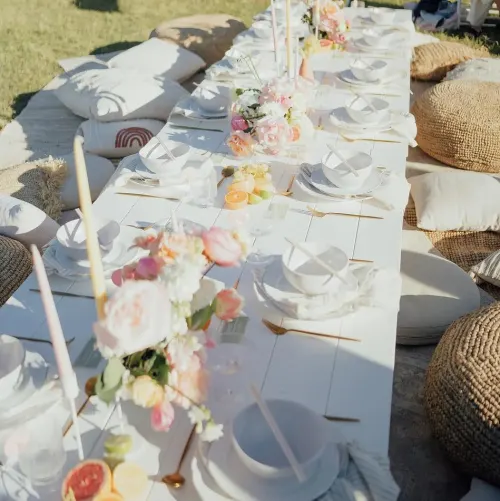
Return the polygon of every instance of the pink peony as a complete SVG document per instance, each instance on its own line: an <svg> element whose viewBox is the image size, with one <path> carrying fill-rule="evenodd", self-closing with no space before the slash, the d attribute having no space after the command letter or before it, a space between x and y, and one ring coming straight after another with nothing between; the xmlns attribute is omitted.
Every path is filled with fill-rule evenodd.
<svg viewBox="0 0 500 501"><path fill-rule="evenodd" d="M163 402L153 407L150 418L152 427L155 431L164 432L168 431L171 427L174 420L175 416L174 408L170 401L165 399Z"/></svg>
<svg viewBox="0 0 500 501"><path fill-rule="evenodd" d="M257 124L256 130L259 143L265 147L273 149L277 148L289 140L289 127L285 118L266 117L260 120Z"/></svg>
<svg viewBox="0 0 500 501"><path fill-rule="evenodd" d="M152 257L142 257L136 265L135 274L141 279L151 280L156 279L161 270L162 266L158 260Z"/></svg>
<svg viewBox="0 0 500 501"><path fill-rule="evenodd" d="M166 388L166 395L169 400L186 409L188 409L193 403L198 404L202 403L207 397L208 381L208 373L204 367L198 354L194 353L188 359L184 361L182 371L175 366L169 376L169 382Z"/></svg>
<svg viewBox="0 0 500 501"><path fill-rule="evenodd" d="M245 119L242 116L238 115L234 115L231 121L231 126L234 131L242 131L247 130L249 126Z"/></svg>
<svg viewBox="0 0 500 501"><path fill-rule="evenodd" d="M228 267L237 265L242 256L242 248L240 243L226 230L217 227L213 227L202 234L202 238L205 249L205 253L209 259L218 265Z"/></svg>
<svg viewBox="0 0 500 501"><path fill-rule="evenodd" d="M239 316L243 307L244 302L243 297L239 295L235 289L226 289L221 291L216 295L215 302L215 315L222 320L227 321L233 320Z"/></svg>
<svg viewBox="0 0 500 501"><path fill-rule="evenodd" d="M229 147L235 156L247 156L252 153L253 145L253 140L250 134L240 131L234 131L230 136L227 142Z"/></svg>

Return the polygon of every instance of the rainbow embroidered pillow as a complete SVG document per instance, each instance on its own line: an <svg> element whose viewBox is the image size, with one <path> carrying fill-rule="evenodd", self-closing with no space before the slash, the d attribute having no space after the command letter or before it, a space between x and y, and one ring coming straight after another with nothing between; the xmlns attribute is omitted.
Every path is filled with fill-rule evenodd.
<svg viewBox="0 0 500 501"><path fill-rule="evenodd" d="M144 146L148 143L151 138L157 135L164 126L164 122L156 120L143 119L102 123L92 119L86 121L81 124L77 134L84 138L84 151L108 158L121 158L136 153Z"/></svg>
<svg viewBox="0 0 500 501"><path fill-rule="evenodd" d="M163 76L152 76L120 69L105 68L88 70L73 74L69 73L61 77L62 85L55 90L55 94L62 103L77 115L86 118L92 118L101 122L108 122L135 119L156 119L166 121L172 109L179 100L185 98L189 95L178 83L170 80Z"/></svg>

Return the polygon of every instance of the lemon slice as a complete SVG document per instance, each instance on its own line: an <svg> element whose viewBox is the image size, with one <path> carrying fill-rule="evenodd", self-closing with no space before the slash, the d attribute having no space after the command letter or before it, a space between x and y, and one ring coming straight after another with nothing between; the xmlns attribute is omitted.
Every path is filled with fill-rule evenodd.
<svg viewBox="0 0 500 501"><path fill-rule="evenodd" d="M104 449L106 453L115 456L124 456L131 451L132 447L132 438L130 435L122 434L116 435L110 435L106 440L104 444Z"/></svg>
<svg viewBox="0 0 500 501"><path fill-rule="evenodd" d="M148 483L148 477L145 471L139 466L133 463L125 462L116 466L115 470L113 472L113 491L121 495L124 501L133 501L140 498L146 490Z"/></svg>

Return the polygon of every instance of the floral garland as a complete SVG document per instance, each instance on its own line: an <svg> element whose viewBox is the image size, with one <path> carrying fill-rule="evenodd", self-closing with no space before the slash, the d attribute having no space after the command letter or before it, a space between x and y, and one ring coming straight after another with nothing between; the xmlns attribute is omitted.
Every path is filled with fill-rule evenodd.
<svg viewBox="0 0 500 501"><path fill-rule="evenodd" d="M243 298L233 289L215 290L215 282L202 278L209 265L236 266L245 256L247 247L243 235L214 227L197 235L188 235L182 232L152 234L136 239L135 246L148 251L148 255L114 273L112 279L119 288L105 305L105 317L94 325L97 347L108 362L104 372L98 377L92 390L104 402L111 403L117 397L132 400L136 405L151 409L151 424L156 431L168 431L174 419L174 404L188 410L188 415L203 440L212 441L222 436L222 426L215 423L208 408L202 404L207 399L208 373L206 366L206 349L215 346L206 331L213 315L224 321L230 321L239 316L243 305Z"/></svg>
<svg viewBox="0 0 500 501"><path fill-rule="evenodd" d="M249 156L259 144L265 153L276 156L289 145L313 134L313 126L307 115L311 84L304 79L299 78L294 81L286 79L276 79L270 82L261 89L236 89L236 99L232 106L231 134L228 141L228 145L236 156Z"/></svg>

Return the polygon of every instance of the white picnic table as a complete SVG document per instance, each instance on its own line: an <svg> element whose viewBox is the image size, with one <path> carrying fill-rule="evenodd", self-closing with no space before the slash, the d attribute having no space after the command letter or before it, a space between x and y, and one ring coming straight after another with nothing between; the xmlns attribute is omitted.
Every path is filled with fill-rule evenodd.
<svg viewBox="0 0 500 501"><path fill-rule="evenodd" d="M263 313L253 289L252 265L245 264L238 268L212 268L208 276L231 286L239 279L238 290L245 298L244 314L249 318L243 342L238 345L216 347L210 357L217 357L217 350L223 350L222 361L230 349L245 362L241 370L230 376L214 371L209 404L217 421L225 421L241 406L252 401L248 386L252 381L260 388L265 398L282 398L297 401L322 414L358 418L358 423L337 423L347 440L355 440L366 450L387 454L388 449L397 318L397 295L392 310L363 307L352 314L325 321L294 321L293 327L356 338L362 342L354 342L290 334L275 337L262 323ZM377 266L398 270L400 265L403 210L384 210L369 202L312 203L316 209L381 216L381 221L340 216L314 217L305 209L309 203L294 186L294 196L287 198L276 195L274 199L248 208L253 222L262 217L270 202L281 202L290 204L286 216L270 235L259 237L258 246L280 254L288 247L285 236L298 241L325 241L342 249L350 258L374 261ZM141 435L141 449L131 460L141 465L150 477L150 487L142 499L152 501L180 500L184 501L215 500L212 494L192 481L190 464L197 445L192 446L182 472L188 481L182 489L172 490L160 482L161 476L174 471L191 429L190 423L179 409L173 428L166 434L151 430L148 411L123 402L125 418ZM94 204L96 212L126 225L148 224L169 216L175 208L177 218L185 218L207 226L231 227L234 212L223 209L225 185L220 188L214 206L204 208L187 203L159 198L118 194L110 183ZM307 149L305 161L316 164L328 150L327 143L370 153L376 164L404 176L408 147L406 143L366 141L348 142L327 126L328 110L344 105L352 96L349 90L338 87L330 94L323 110L312 115L316 124L323 113L325 130L318 130ZM40 295L29 290L39 285L32 274L0 310L0 328L2 333L44 339L49 337ZM55 300L66 338L76 337L69 347L71 359L76 362L82 351L90 346L96 313L93 300L80 297L64 297L56 295ZM116 409L101 402L88 402L80 412L79 421L86 458L101 458L107 430L119 423ZM171 127L167 123L160 136L185 142L213 157L219 176L223 166L235 164L225 148L226 132L187 130ZM313 67L322 80L346 68L353 57L371 56L348 51L342 54L326 53L313 57ZM389 59L393 67L407 72L407 83L398 95L386 96L395 111L407 112L409 107L409 60L407 52L402 50L401 57L394 56ZM298 168L299 160L267 158L277 190L285 190ZM0 498L22 500L57 498L14 488L12 477L2 474ZM76 408L85 403L84 385L86 380L100 372L102 363L97 367L75 366L81 391ZM89 284L51 277L52 290L81 293ZM68 469L78 462L74 437L71 430L65 437ZM53 361L52 348L47 344L25 342L26 349L41 353L49 362ZM397 11L396 24L411 19L411 11ZM211 328L215 334L220 326L215 321ZM357 13L350 9L351 18Z"/></svg>

